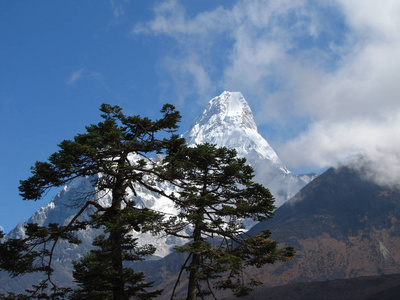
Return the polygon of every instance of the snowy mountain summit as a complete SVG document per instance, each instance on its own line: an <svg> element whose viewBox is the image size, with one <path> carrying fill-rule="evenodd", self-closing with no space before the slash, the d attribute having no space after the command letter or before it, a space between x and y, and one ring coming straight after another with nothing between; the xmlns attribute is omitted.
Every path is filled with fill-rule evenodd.
<svg viewBox="0 0 400 300"><path fill-rule="evenodd" d="M219 96L212 99L205 110L197 118L186 135L187 143L190 144L196 144L205 142L205 140L212 139L215 143L226 135L226 130L236 130L239 128L246 130L257 130L250 107L240 92L229 92L225 91Z"/></svg>
<svg viewBox="0 0 400 300"><path fill-rule="evenodd" d="M258 153L265 158L283 166L275 152L268 143L258 132L256 124L254 120L252 112L247 102L240 92L228 92L226 91L219 96L212 99L205 110L195 121L188 131L184 136L188 145L204 143L207 142L212 144L216 144L221 147L234 148L237 150L239 155L245 157L249 154Z"/></svg>
<svg viewBox="0 0 400 300"><path fill-rule="evenodd" d="M292 196L303 186L310 180L304 180L291 173L282 162L267 141L258 133L257 126L254 120L252 112L246 100L240 92L231 92L225 91L219 96L211 99L206 109L198 116L188 132L184 134L187 144L191 145L205 143L215 144L220 147L226 147L232 149L236 149L238 156L246 158L248 163L255 169L255 180L270 189L276 200L276 204L278 207Z"/></svg>

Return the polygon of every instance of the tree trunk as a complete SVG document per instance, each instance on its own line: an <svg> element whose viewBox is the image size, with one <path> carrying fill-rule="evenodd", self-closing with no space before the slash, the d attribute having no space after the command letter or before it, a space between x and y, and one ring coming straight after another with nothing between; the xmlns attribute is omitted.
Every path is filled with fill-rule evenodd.
<svg viewBox="0 0 400 300"><path fill-rule="evenodd" d="M188 289L187 300L195 300L197 299L198 287L198 280L199 282L198 274L200 259L200 254L193 254L192 261L191 261L189 278Z"/></svg>
<svg viewBox="0 0 400 300"><path fill-rule="evenodd" d="M123 265L123 253L122 244L124 236L124 231L119 227L121 226L119 218L123 200L125 196L125 179L122 173L121 173L116 176L116 181L112 193L111 218L110 220L115 227L110 229L110 233L109 237L112 247L111 251L112 259L112 269L115 271L116 275L113 281L113 300L129 300L125 293L125 283ZM119 166L123 164L125 158L126 157L122 156L118 164Z"/></svg>
<svg viewBox="0 0 400 300"><path fill-rule="evenodd" d="M118 229L110 231L110 235L109 237L112 247L112 253L111 251L112 259L112 268L116 273L113 284L113 300L123 300L128 299L126 296L124 291L125 285L123 273L122 245L122 239L121 234Z"/></svg>
<svg viewBox="0 0 400 300"><path fill-rule="evenodd" d="M188 289L187 300L195 300L197 299L199 279L199 272L201 260L201 255L198 251L197 253L193 252L192 255L192 260L190 266ZM193 237L193 242L197 242L202 240L201 231L201 226L203 219L201 209L199 209L198 214L199 219L197 220L194 228Z"/></svg>

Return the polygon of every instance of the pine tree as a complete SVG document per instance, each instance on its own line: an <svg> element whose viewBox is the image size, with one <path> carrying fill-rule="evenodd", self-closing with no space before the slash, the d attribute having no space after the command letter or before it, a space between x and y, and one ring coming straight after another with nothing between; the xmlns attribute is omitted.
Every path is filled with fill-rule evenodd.
<svg viewBox="0 0 400 300"><path fill-rule="evenodd" d="M125 219L122 224L102 224L106 229L104 233L96 238L92 244L97 248L92 250L78 262L74 262L74 268L73 277L78 284L79 288L74 291L70 299L85 299L102 300L113 299L113 291L119 282L124 282L124 299L151 299L161 294L161 290L149 292L147 289L151 287L151 283L144 282L145 276L143 272L135 273L132 268L125 264L130 262L141 260L146 256L154 253L156 249L151 245L144 245L139 247L136 239L130 236L131 229L124 225L127 223ZM121 273L117 270L109 266L113 265L112 257L116 247L113 243L107 236L112 230L119 230L119 234L123 237L122 242L122 259L125 263ZM134 207L124 209L122 213L128 220L131 219L137 221L138 210Z"/></svg>
<svg viewBox="0 0 400 300"><path fill-rule="evenodd" d="M163 217L160 213L136 208L134 202L126 197L130 191L135 194L134 184L138 184L155 192L161 192L145 178L161 176L148 156L175 148L183 142L173 134L170 138L161 137L176 130L181 116L172 105L166 104L161 111L163 118L154 121L138 116L125 116L120 107L103 104L100 109L103 122L86 127L86 133L76 135L73 140L65 140L59 144L60 150L51 155L47 162L37 162L32 169L33 175L26 180L21 181L20 194L24 200L39 200L48 189L61 186L78 177L90 177L96 191L110 193L112 201L109 207L101 206L96 197L98 193L75 199L74 204L81 208L69 224L62 226L52 224L48 227L42 227L35 224L28 224L25 240L10 240L0 244L0 268L7 270L14 276L28 272L43 271L46 275L45 279L30 291L30 297L39 297L47 287L53 291L53 299L60 299L55 296L59 290L56 284L52 282L52 255L58 239L64 239L71 243L79 243L75 235L76 230L83 229L89 226L101 227L107 234L98 238L95 243L100 249L92 252L76 265L76 281L84 288L99 288L104 285L109 287L106 299L128 299L132 293L132 288L139 288L141 294L145 295L144 289L148 286L142 283L143 276L124 269L124 261L138 259L154 250L145 251L136 247L135 241L130 240L129 231L133 229L143 231L152 230L153 223ZM107 285L99 278L90 287L88 284L96 269L97 262L106 270L112 270L112 277L107 277ZM79 218L89 207L94 207L97 215L91 220L78 222ZM135 287L134 280L140 281ZM156 294L148 294L150 298Z"/></svg>
<svg viewBox="0 0 400 300"><path fill-rule="evenodd" d="M188 239L188 244L176 248L177 252L188 253L186 261L182 267L180 277L184 271L188 272L187 300L193 300L213 293L213 287L219 289L231 289L237 297L248 294L252 288L260 283L252 278L244 279L244 271L247 266L261 267L266 264L292 259L294 255L294 249L290 247L278 249L276 241L270 240L270 232L266 231L254 236L249 236L245 234L244 220L248 218L258 221L263 221L273 217L274 199L268 189L252 181L253 176L253 169L245 163L245 158L236 158L236 151L218 147L208 144L204 144L193 147L183 146L175 153L169 153L164 162L164 166L172 178L172 182L179 188L179 194L175 196L175 203L180 212L178 216L170 218L165 223L167 234ZM179 277L175 288L180 281Z"/></svg>

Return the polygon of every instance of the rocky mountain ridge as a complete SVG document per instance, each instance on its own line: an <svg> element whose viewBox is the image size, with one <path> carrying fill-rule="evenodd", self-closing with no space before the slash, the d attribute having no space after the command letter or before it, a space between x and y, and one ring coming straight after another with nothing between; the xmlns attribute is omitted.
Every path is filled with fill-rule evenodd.
<svg viewBox="0 0 400 300"><path fill-rule="evenodd" d="M398 250L400 246L400 190L396 188L378 185L371 181L367 180L356 171L346 166L329 169L305 187L294 197L276 210L274 218L268 222L258 223L248 233L255 233L267 228L273 232L272 238L277 240L284 245L291 245L295 247L297 254L295 260L281 265L268 266L263 271L266 286L274 286L294 282L300 282L322 280L329 280L365 276L400 273L400 254Z"/></svg>

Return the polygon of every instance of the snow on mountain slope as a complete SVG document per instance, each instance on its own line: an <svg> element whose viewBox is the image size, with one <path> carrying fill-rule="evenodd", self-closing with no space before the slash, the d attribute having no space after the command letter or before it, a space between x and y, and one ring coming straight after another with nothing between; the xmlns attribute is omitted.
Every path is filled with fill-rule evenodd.
<svg viewBox="0 0 400 300"><path fill-rule="evenodd" d="M269 144L258 132L253 116L252 112L246 100L240 92L228 92L226 91L219 96L212 99L205 110L195 121L188 131L184 136L188 145L198 144L207 142L222 147L233 148L237 150L238 156L246 158L248 163L255 169L255 180L270 189L276 200L275 205L279 206L289 199L307 183L308 177L299 177L291 173L282 162Z"/></svg>
<svg viewBox="0 0 400 300"><path fill-rule="evenodd" d="M42 226L51 223L57 223L61 225L67 225L80 209L81 205L76 205L76 200L86 195L95 195L92 200L96 199L103 206L111 206L111 198L110 193L104 193L102 194L96 193L89 177L75 179L67 185L46 205L33 214L31 218L25 222L17 224L19 225L9 233L7 237L18 238L24 238L25 234L24 227L26 223L36 223ZM83 242L78 246L73 245L60 241L55 251L55 256L58 261L64 263L79 259L81 253L85 253L92 248L92 243L95 237L99 235L101 230L89 228L84 231L79 231L78 236ZM172 201L156 193L150 191L136 184L135 186L136 196L131 193L127 195L128 199L134 200L139 207L146 207L153 210L162 212L167 215L176 215L177 211ZM186 241L161 235L155 236L149 233L145 233L132 231L132 236L139 238L139 244L153 244L157 249L155 257L163 257L169 254L175 245L181 245ZM156 182L157 187L167 193L173 192L174 187L167 183L160 182ZM94 213L94 209L89 209L81 216L80 220L89 220L90 214ZM133 157L130 159L138 159Z"/></svg>
<svg viewBox="0 0 400 300"><path fill-rule="evenodd" d="M258 133L256 124L255 124L251 110L241 93L237 92L224 92L219 96L214 98L209 102L208 106L196 120L189 130L184 136L188 145L205 143L206 142L216 144L221 147L235 148L241 156L248 157L246 156L256 153L275 164L279 164L283 169L284 172L289 173L267 141ZM247 159L251 160L252 156Z"/></svg>
<svg viewBox="0 0 400 300"><path fill-rule="evenodd" d="M276 205L280 206L306 184L309 179L305 177L302 179L291 173L280 160L275 152L264 138L259 134L249 105L240 93L225 92L219 96L211 100L207 107L184 135L189 145L208 142L229 148L235 148L239 156L247 158L247 162L255 169L256 176L255 180L269 188L276 199ZM19 224L8 236L22 238L24 234L24 224L33 222L43 226L51 223L67 224L76 213L80 207L71 205L81 195L95 192L90 182L90 178L79 178L66 185L51 202L36 212L27 222ZM171 200L149 191L140 186L136 186L137 197L132 194L127 196L136 202L138 206L144 207L169 214L176 214L177 212ZM83 241L79 248L61 242L56 251L57 259L61 262L79 259L80 255L90 249L93 238L99 234L98 230L89 229L78 234ZM170 253L174 245L179 245L187 241L165 236L154 236L147 234L133 232L134 236L140 237L139 242L143 244L150 243L157 247L156 256L163 257ZM172 192L174 187L166 183L156 182L159 188L167 192ZM102 195L97 197L104 205L111 204L110 195ZM87 218L91 212L89 210L82 218ZM248 229L255 223L248 222ZM155 156L155 160L161 159ZM131 159L136 159L133 155Z"/></svg>

